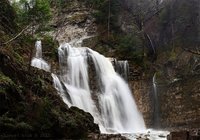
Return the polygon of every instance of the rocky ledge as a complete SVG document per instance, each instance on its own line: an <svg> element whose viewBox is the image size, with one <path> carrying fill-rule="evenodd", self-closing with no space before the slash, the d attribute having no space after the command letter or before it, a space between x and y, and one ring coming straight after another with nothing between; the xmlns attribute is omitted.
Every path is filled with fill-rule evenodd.
<svg viewBox="0 0 200 140"><path fill-rule="evenodd" d="M120 134L103 134L91 133L88 135L88 139L91 140L128 140L128 139Z"/></svg>
<svg viewBox="0 0 200 140"><path fill-rule="evenodd" d="M174 131L170 133L167 137L167 140L200 140L200 129L198 130L197 128L196 130L192 130L188 131L187 130L181 131Z"/></svg>

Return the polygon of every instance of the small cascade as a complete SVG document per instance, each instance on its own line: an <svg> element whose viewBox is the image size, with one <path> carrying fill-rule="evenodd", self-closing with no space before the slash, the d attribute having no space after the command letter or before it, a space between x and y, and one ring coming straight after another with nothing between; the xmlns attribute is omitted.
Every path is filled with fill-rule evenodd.
<svg viewBox="0 0 200 140"><path fill-rule="evenodd" d="M71 104L69 96L67 98L68 93L63 87L62 83L61 82L57 76L58 75L56 75L52 73L51 75L53 79L54 86L56 89L58 93L62 98L64 102L65 103L70 106L71 106Z"/></svg>
<svg viewBox="0 0 200 140"><path fill-rule="evenodd" d="M154 53L155 55L156 52L154 44L149 35L146 33L146 36L150 43L150 47L151 46Z"/></svg>
<svg viewBox="0 0 200 140"><path fill-rule="evenodd" d="M114 68L108 58L106 58L102 55L88 48L81 47L74 45L77 47L72 47L70 43L60 44L60 46L58 49L60 68L60 75L51 74L54 80L54 85L60 95L68 106L75 106L80 108L87 112L89 112L93 115L95 122L99 124L100 129L102 133L127 133L140 132L145 130L145 125L142 116L139 112L132 96L129 88L127 83L115 72ZM98 94L91 91L89 84L89 80L88 69L89 65L88 63L88 59L92 60L92 63L94 63L95 69L99 79L100 83L97 83L100 90ZM92 92L98 99L94 101L91 94ZM65 93L63 88L66 88L67 93Z"/></svg>
<svg viewBox="0 0 200 140"><path fill-rule="evenodd" d="M40 69L42 69L46 71L50 71L50 67L46 61L42 58L42 48L41 41L36 41L35 46L36 51L35 58L34 56L31 62L31 66L36 67Z"/></svg>
<svg viewBox="0 0 200 140"><path fill-rule="evenodd" d="M152 79L153 85L153 93L154 107L153 122L155 128L158 128L159 126L159 107L158 94L157 89L156 76L156 72L153 77L153 81Z"/></svg>
<svg viewBox="0 0 200 140"><path fill-rule="evenodd" d="M120 74L122 78L123 78L127 81L128 81L129 67L128 61L127 60L123 61L121 61L115 60L114 63L116 71L116 72Z"/></svg>

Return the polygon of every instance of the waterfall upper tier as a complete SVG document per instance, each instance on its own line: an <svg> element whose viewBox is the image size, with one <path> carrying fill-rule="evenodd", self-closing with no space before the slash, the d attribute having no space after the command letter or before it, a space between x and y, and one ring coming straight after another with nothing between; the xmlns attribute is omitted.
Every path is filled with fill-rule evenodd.
<svg viewBox="0 0 200 140"><path fill-rule="evenodd" d="M36 53L35 54L35 58L34 56L31 62L31 66L36 67L40 69L42 69L46 71L50 71L50 67L48 63L42 58L42 45L40 40L38 41L36 41L35 46Z"/></svg>

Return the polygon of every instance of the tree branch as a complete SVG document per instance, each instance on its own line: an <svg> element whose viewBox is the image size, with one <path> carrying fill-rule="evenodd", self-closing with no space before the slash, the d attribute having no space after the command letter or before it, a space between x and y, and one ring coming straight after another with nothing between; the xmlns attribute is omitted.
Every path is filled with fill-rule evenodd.
<svg viewBox="0 0 200 140"><path fill-rule="evenodd" d="M3 45L7 45L8 44L17 38L26 30L31 26L29 25L25 28L19 33L17 35L6 42L4 43L1 44Z"/></svg>
<svg viewBox="0 0 200 140"><path fill-rule="evenodd" d="M200 55L200 52L198 51L196 52L189 49L187 49L183 47L181 47L183 50L189 52L193 54Z"/></svg>

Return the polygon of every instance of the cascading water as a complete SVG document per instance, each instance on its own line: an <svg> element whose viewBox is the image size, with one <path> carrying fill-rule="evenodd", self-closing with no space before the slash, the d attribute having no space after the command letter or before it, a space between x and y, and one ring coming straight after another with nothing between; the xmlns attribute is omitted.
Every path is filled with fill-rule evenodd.
<svg viewBox="0 0 200 140"><path fill-rule="evenodd" d="M159 126L159 111L158 106L159 108L158 97L157 89L156 80L156 72L153 77L153 82L152 80L153 84L153 92L154 96L153 94L154 100L154 111L153 118L154 128L158 128Z"/></svg>
<svg viewBox="0 0 200 140"><path fill-rule="evenodd" d="M36 67L40 69L42 69L46 71L50 71L50 67L46 61L42 58L42 48L41 41L36 41L35 46L36 51L35 58L34 56L31 62L31 66Z"/></svg>
<svg viewBox="0 0 200 140"><path fill-rule="evenodd" d="M66 102L66 104L71 106L71 103L68 101L70 100L68 96L67 98L67 93L66 89L65 91L61 82L57 76L58 75L56 75L52 73L51 75L53 79L54 86L58 92L58 93L62 98L64 102L65 104Z"/></svg>
<svg viewBox="0 0 200 140"><path fill-rule="evenodd" d="M129 88L127 83L116 73L113 67L111 62L102 55L90 49L89 50L89 54L92 58L93 61L95 65L96 71L99 76L101 80L101 92L99 95L99 102L101 109L101 115L103 122L104 127L108 130L115 131L123 133L128 133L139 132L143 130L145 130L145 125L142 116L137 109L137 107L131 94L131 92Z"/></svg>
<svg viewBox="0 0 200 140"><path fill-rule="evenodd" d="M94 118L96 123L98 123L102 131L105 132L105 130L101 124L100 116L95 105L94 101L92 100L89 86L88 77L88 71L87 66L88 68L86 52L85 48L72 48L70 44L66 43L61 45L58 50L60 67L60 79L64 84L65 88L68 90L69 98L66 98L64 95L60 96L65 98L63 100L69 99L70 97L70 101L68 101L68 103L65 101L69 106L75 106L82 109L87 112L90 112ZM57 80L56 83L60 83ZM53 79L54 78L56 80L54 75Z"/></svg>
<svg viewBox="0 0 200 140"><path fill-rule="evenodd" d="M124 74L120 76L115 71L112 65L111 61L115 60L106 58L102 55L88 48L79 47L81 43L80 39L77 45L74 41L71 43L77 47L71 47L71 45L66 43L61 45L58 50L59 54L60 69L59 76L52 73L53 82L55 87L65 103L69 106L76 106L92 114L96 123L99 124L100 129L102 133L126 133L123 135L131 139L137 139L137 135L141 136L145 138L146 136L145 132L146 128L142 116L138 111L130 90L127 83L120 77L124 77ZM42 50L41 41L36 41L36 54L32 61L32 66L49 71L50 67L42 58ZM96 71L97 76L99 79L97 84L99 87L99 92L92 92L89 85L89 81L88 68L89 66L88 59L92 60L94 64ZM120 66L121 74L128 71L128 61L118 61L117 65ZM161 139L157 136L160 132L155 131L155 135L153 130L147 130L152 133L149 136L150 139ZM157 94L156 81L156 75L154 75L153 82L154 90L154 94L158 95ZM91 94L92 93L99 98L94 101ZM167 133L163 135L166 135L170 132L165 132ZM133 134L126 134L128 133L135 133ZM120 72L116 68L116 71Z"/></svg>
<svg viewBox="0 0 200 140"><path fill-rule="evenodd" d="M78 47L71 47L71 45L67 43L60 45L58 50L59 54L60 69L60 73L59 80L56 75L52 75L54 79L54 84L63 99L69 106L73 105L78 107L92 114L95 120L95 122L99 124L102 133L111 133L115 132L120 133L130 133L144 131L145 127L144 121L141 114L138 111L130 90L127 83L116 73L110 61L102 55L88 48ZM96 72L100 81L99 85L100 91L99 93L95 93L98 98L96 102L92 99L91 92L89 85L88 70L88 59L92 60L95 66ZM65 96L63 93L62 85L59 83L62 83L68 91L69 97Z"/></svg>
<svg viewBox="0 0 200 140"><path fill-rule="evenodd" d="M118 72L127 82L128 80L129 66L128 61L127 60L123 61L119 61L115 60L114 63L117 74Z"/></svg>

